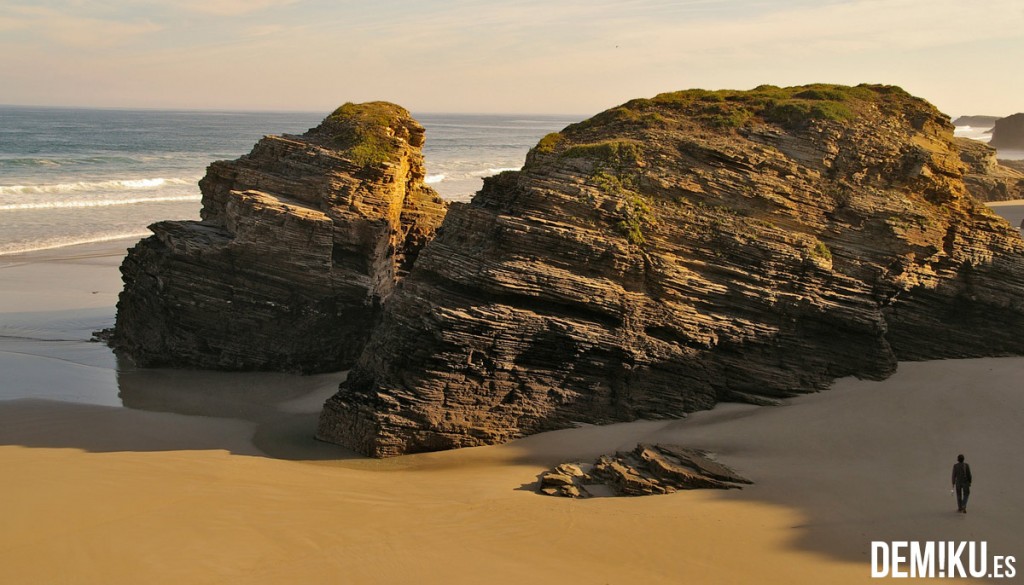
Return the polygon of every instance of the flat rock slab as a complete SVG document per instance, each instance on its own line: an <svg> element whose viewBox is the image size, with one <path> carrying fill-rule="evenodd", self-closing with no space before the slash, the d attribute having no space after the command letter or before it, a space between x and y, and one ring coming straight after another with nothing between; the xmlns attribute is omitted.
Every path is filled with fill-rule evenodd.
<svg viewBox="0 0 1024 585"><path fill-rule="evenodd" d="M608 496L638 496L673 493L680 490L699 489L741 489L742 485L753 483L726 466L712 459L708 452L669 444L648 444L640 443L631 451L620 451L612 455L602 455L593 463L563 463L541 476L540 493L547 495L580 498Z"/></svg>

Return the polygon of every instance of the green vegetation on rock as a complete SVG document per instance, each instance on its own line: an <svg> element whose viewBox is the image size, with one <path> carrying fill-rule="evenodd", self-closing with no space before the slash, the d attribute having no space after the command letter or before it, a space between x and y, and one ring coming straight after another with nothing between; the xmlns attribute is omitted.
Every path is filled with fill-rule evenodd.
<svg viewBox="0 0 1024 585"><path fill-rule="evenodd" d="M558 146L566 140L562 134L557 132L553 132L546 135L539 141L534 150L537 152L547 154L553 153Z"/></svg>
<svg viewBox="0 0 1024 585"><path fill-rule="evenodd" d="M632 192L630 197L627 197L625 211L625 218L619 222L616 226L631 244L640 245L646 243L646 239L644 235L644 228L652 223L651 209L648 203L638 194Z"/></svg>
<svg viewBox="0 0 1024 585"><path fill-rule="evenodd" d="M740 128L759 121L778 124L791 129L801 127L814 120L831 121L846 121L854 119L862 108L872 104L888 111L900 110L907 100L917 100L898 87L862 84L854 87L830 84L815 84L806 86L784 87L763 85L747 91L694 89L660 94L651 99L636 99L567 128L575 132L608 125L626 124L647 127L668 124L673 114L679 114L716 128Z"/></svg>
<svg viewBox="0 0 1024 585"><path fill-rule="evenodd" d="M832 258L832 254L830 250L825 243L819 240L814 246L811 250L811 255L829 262L831 262Z"/></svg>
<svg viewBox="0 0 1024 585"><path fill-rule="evenodd" d="M394 136L395 130L411 117L404 108L387 102L369 102L361 104L346 103L335 110L320 126L320 130L328 135L330 144L334 147L344 150L346 155L356 163L363 166L380 164L392 160L397 154L400 148L400 143Z"/></svg>
<svg viewBox="0 0 1024 585"><path fill-rule="evenodd" d="M639 143L631 140L609 140L596 143L571 145L560 155L567 158L585 158L617 168L628 167L635 167L642 160L642 149Z"/></svg>
<svg viewBox="0 0 1024 585"><path fill-rule="evenodd" d="M594 174L588 182L606 195L618 199L621 203L620 210L622 219L616 223L616 228L631 244L640 245L645 243L644 229L654 223L653 211L649 202L640 193L635 190L637 186L635 176L629 175L622 177L611 173L606 170L601 170Z"/></svg>
<svg viewBox="0 0 1024 585"><path fill-rule="evenodd" d="M650 101L655 104L669 106L687 111L693 116L714 126L723 127L739 127L756 118L790 127L795 127L814 119L839 121L853 118L855 114L847 102L856 101L875 101L876 93L868 86L847 87L838 85L817 84L813 85L783 88L769 85L763 85L748 91L721 90L717 91L692 90L660 94Z"/></svg>

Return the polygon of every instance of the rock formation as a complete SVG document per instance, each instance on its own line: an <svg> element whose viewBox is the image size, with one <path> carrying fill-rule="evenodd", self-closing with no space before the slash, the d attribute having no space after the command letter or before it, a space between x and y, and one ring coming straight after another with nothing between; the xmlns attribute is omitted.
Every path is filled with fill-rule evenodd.
<svg viewBox="0 0 1024 585"><path fill-rule="evenodd" d="M582 422L599 423L680 416L725 400L761 403L824 388L837 376L884 378L895 370L897 361L1024 353L1024 242L1017 231L967 194L949 119L931 105L893 86L815 86L788 88L763 86L749 92L688 90L633 101L541 139L521 170L490 177L471 203L452 206L438 234L390 300L354 370L322 412L317 436L377 457L486 444Z"/></svg>
<svg viewBox="0 0 1024 585"><path fill-rule="evenodd" d="M1017 113L1010 116L997 120L994 125L992 131L992 138L989 143L989 145L996 148L1015 149L1024 149L1024 113Z"/></svg>
<svg viewBox="0 0 1024 585"><path fill-rule="evenodd" d="M964 181L968 190L973 196L982 201L1001 201L1019 199L1024 199L1024 173L996 159L996 150L984 143L966 138L956 138L956 144L960 152L960 159L968 166L964 176Z"/></svg>
<svg viewBox="0 0 1024 585"><path fill-rule="evenodd" d="M142 366L173 365L225 369L262 369L313 372L347 368L359 354L383 303L441 221L446 206L423 181L423 128L398 106L381 102L343 106L302 136L267 136L249 154L236 160L212 163L200 184L203 195L202 221L165 221L149 227L155 233L131 249L121 268L125 287L119 299L114 344Z"/></svg>
<svg viewBox="0 0 1024 585"><path fill-rule="evenodd" d="M542 475L539 490L541 494L577 498L583 498L602 495L631 496L666 494L681 490L700 489L741 489L743 484L753 483L708 456L708 452L667 444L638 444L634 450L617 452L613 455L602 455L593 464L565 463Z"/></svg>

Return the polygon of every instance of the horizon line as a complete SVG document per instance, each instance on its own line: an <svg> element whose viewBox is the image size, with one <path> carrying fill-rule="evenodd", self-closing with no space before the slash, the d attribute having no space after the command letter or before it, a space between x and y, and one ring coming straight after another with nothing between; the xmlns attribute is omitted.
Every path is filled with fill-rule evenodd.
<svg viewBox="0 0 1024 585"><path fill-rule="evenodd" d="M339 106L327 110L326 114L319 110L305 109L226 108L133 106L95 106L18 104L0 103L0 108L46 109L59 110L129 111L193 112L200 113L260 113L283 114L305 114L328 115ZM426 110L418 111L408 110L412 113L431 115L466 115L489 116L538 116L576 118L585 119L596 114L565 113L555 112L478 112L434 111Z"/></svg>

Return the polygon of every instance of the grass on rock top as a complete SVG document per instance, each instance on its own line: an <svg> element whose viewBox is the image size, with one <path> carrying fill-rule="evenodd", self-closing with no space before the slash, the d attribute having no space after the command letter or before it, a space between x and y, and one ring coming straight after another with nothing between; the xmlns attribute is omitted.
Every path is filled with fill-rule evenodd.
<svg viewBox="0 0 1024 585"><path fill-rule="evenodd" d="M370 102L361 104L346 103L335 110L320 126L320 131L326 133L332 146L343 150L355 163L363 166L380 164L392 160L397 154L400 148L400 142L395 136L395 130L404 126L411 118L409 112L400 106L386 102Z"/></svg>
<svg viewBox="0 0 1024 585"><path fill-rule="evenodd" d="M845 121L854 119L869 103L890 111L903 109L903 105L910 100L921 101L895 86L861 84L853 87L833 84L814 84L805 86L783 87L763 85L750 90L713 90L694 89L660 94L650 99L635 99L567 128L566 133L571 134L593 128L621 124L644 127L654 127L668 123L672 118L686 118L716 128L737 128L760 122L777 124L790 129L801 128L812 120Z"/></svg>
<svg viewBox="0 0 1024 585"><path fill-rule="evenodd" d="M558 159L582 159L588 162L574 167L589 175L588 184L621 201L618 228L631 244L642 245L646 240L644 230L656 222L652 207L640 193L638 179L651 162L644 162L648 140L658 141L680 130L699 132L709 130L726 135L748 128L771 124L796 133L816 124L847 124L855 119L872 118L882 115L901 116L914 127L927 122L929 109L937 120L943 117L933 106L895 86L862 84L857 86L813 84L791 87L763 85L747 91L694 89L660 94L652 98L633 100L543 137L528 156L528 164L547 164ZM829 260L832 252L821 242L810 250L814 257Z"/></svg>

